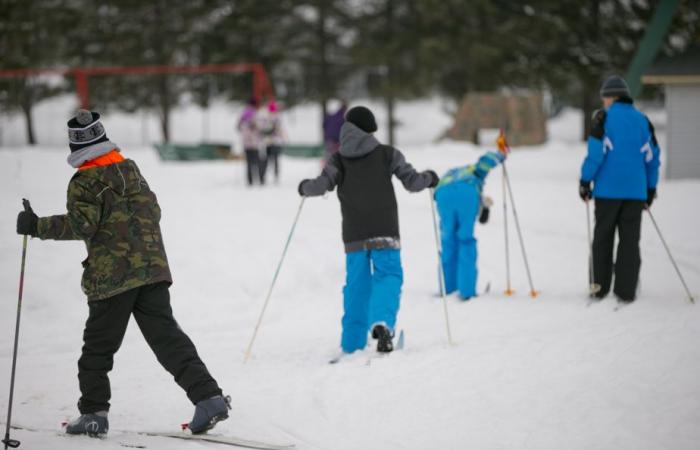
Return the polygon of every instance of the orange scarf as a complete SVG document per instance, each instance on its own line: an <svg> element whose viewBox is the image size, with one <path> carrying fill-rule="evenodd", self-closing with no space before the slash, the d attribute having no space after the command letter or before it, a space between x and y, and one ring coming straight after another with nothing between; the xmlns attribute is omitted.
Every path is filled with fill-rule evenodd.
<svg viewBox="0 0 700 450"><path fill-rule="evenodd" d="M121 162L125 160L121 153L115 149L108 153L91 160L87 161L80 166L78 170L83 170L95 167L105 166Z"/></svg>

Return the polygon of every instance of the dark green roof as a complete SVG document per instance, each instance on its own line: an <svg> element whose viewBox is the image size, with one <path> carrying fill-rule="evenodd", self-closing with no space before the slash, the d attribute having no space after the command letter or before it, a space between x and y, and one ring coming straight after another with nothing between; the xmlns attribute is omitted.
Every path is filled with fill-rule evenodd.
<svg viewBox="0 0 700 450"><path fill-rule="evenodd" d="M658 59L644 72L644 76L685 76L700 75L700 45L690 47L683 53L669 57L665 56Z"/></svg>

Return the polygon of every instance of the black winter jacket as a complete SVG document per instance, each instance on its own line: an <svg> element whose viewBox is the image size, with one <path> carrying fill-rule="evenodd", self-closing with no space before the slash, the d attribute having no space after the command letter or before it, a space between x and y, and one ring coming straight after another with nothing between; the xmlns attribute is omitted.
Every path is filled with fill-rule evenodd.
<svg viewBox="0 0 700 450"><path fill-rule="evenodd" d="M346 122L341 129L341 145L339 153L330 158L322 172L317 178L305 181L300 188L303 194L309 196L319 196L338 187L338 197L341 205L343 238L346 252L386 248L400 248L400 240L397 204L391 176L396 175L408 191L418 192L429 186L432 180L428 173L418 172L407 162L400 151L390 146L380 144L373 135L365 132L353 124Z"/></svg>

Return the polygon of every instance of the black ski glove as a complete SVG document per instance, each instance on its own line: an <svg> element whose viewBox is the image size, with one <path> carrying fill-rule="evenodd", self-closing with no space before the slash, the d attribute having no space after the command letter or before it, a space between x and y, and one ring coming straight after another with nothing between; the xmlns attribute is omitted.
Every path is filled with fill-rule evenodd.
<svg viewBox="0 0 700 450"><path fill-rule="evenodd" d="M580 198L585 201L591 200L592 196L591 183L590 181L586 181L580 180L579 193Z"/></svg>
<svg viewBox="0 0 700 450"><path fill-rule="evenodd" d="M298 191L299 195L303 197L308 196L304 193L303 189L303 186L305 182L310 181L307 179L305 179L301 181L298 186Z"/></svg>
<svg viewBox="0 0 700 450"><path fill-rule="evenodd" d="M650 208L657 195L656 192L656 188L649 188L647 191L646 208Z"/></svg>
<svg viewBox="0 0 700 450"><path fill-rule="evenodd" d="M36 237L37 233L38 216L34 213L28 201L23 200L25 210L18 213L16 229L18 234L23 235L31 235L32 237Z"/></svg>
<svg viewBox="0 0 700 450"><path fill-rule="evenodd" d="M493 200L488 196L482 196L480 200L481 206L481 210L478 219L479 223L484 224L488 222L490 214L490 208L493 204Z"/></svg>
<svg viewBox="0 0 700 450"><path fill-rule="evenodd" d="M432 170L427 170L423 172L423 173L427 175L431 178L430 184L428 186L429 188L433 188L437 186L440 180L439 179L438 175Z"/></svg>
<svg viewBox="0 0 700 450"><path fill-rule="evenodd" d="M484 224L488 223L490 212L490 208L486 206L482 207L481 212L478 219L479 223Z"/></svg>

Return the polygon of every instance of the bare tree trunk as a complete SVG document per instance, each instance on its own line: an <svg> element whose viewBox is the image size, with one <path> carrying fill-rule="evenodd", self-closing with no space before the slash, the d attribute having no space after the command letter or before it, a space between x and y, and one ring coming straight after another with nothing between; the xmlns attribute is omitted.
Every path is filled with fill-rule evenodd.
<svg viewBox="0 0 700 450"><path fill-rule="evenodd" d="M328 113L327 104L329 93L327 49L326 46L327 39L326 30L326 19L327 15L326 4L326 0L318 0L318 11L317 34L319 45L319 62L320 66L319 81L319 90L320 96L319 101L322 113L321 116L322 120L321 125L323 134L323 123Z"/></svg>
<svg viewBox="0 0 700 450"><path fill-rule="evenodd" d="M582 86L583 132L582 140L586 141L590 133L592 121L592 114L597 105L596 102L598 97L597 92L597 76L593 73L585 74L582 80ZM589 4L591 21L589 25L592 35L597 41L599 38L599 20L600 0L591 0Z"/></svg>
<svg viewBox="0 0 700 450"><path fill-rule="evenodd" d="M168 81L167 75L162 75L158 81L159 85L160 118L163 141L167 143L170 139L170 128L169 124L170 114L170 103Z"/></svg>
<svg viewBox="0 0 700 450"><path fill-rule="evenodd" d="M388 143L391 147L395 145L395 107L394 84L394 72L393 57L391 54L387 54L387 67L386 76L385 97L387 109L388 123ZM393 0L387 0L386 16L387 36L387 41L390 42L394 39L394 5Z"/></svg>
<svg viewBox="0 0 700 450"><path fill-rule="evenodd" d="M582 140L586 141L590 133L592 121L592 114L595 108L595 85L590 80L586 80L583 85L582 101L583 119L583 131Z"/></svg>
<svg viewBox="0 0 700 450"><path fill-rule="evenodd" d="M35 145L36 143L33 123L32 114L32 106L31 101L32 100L28 99L22 103L22 109L24 116L25 120L26 128L27 141L29 145Z"/></svg>

